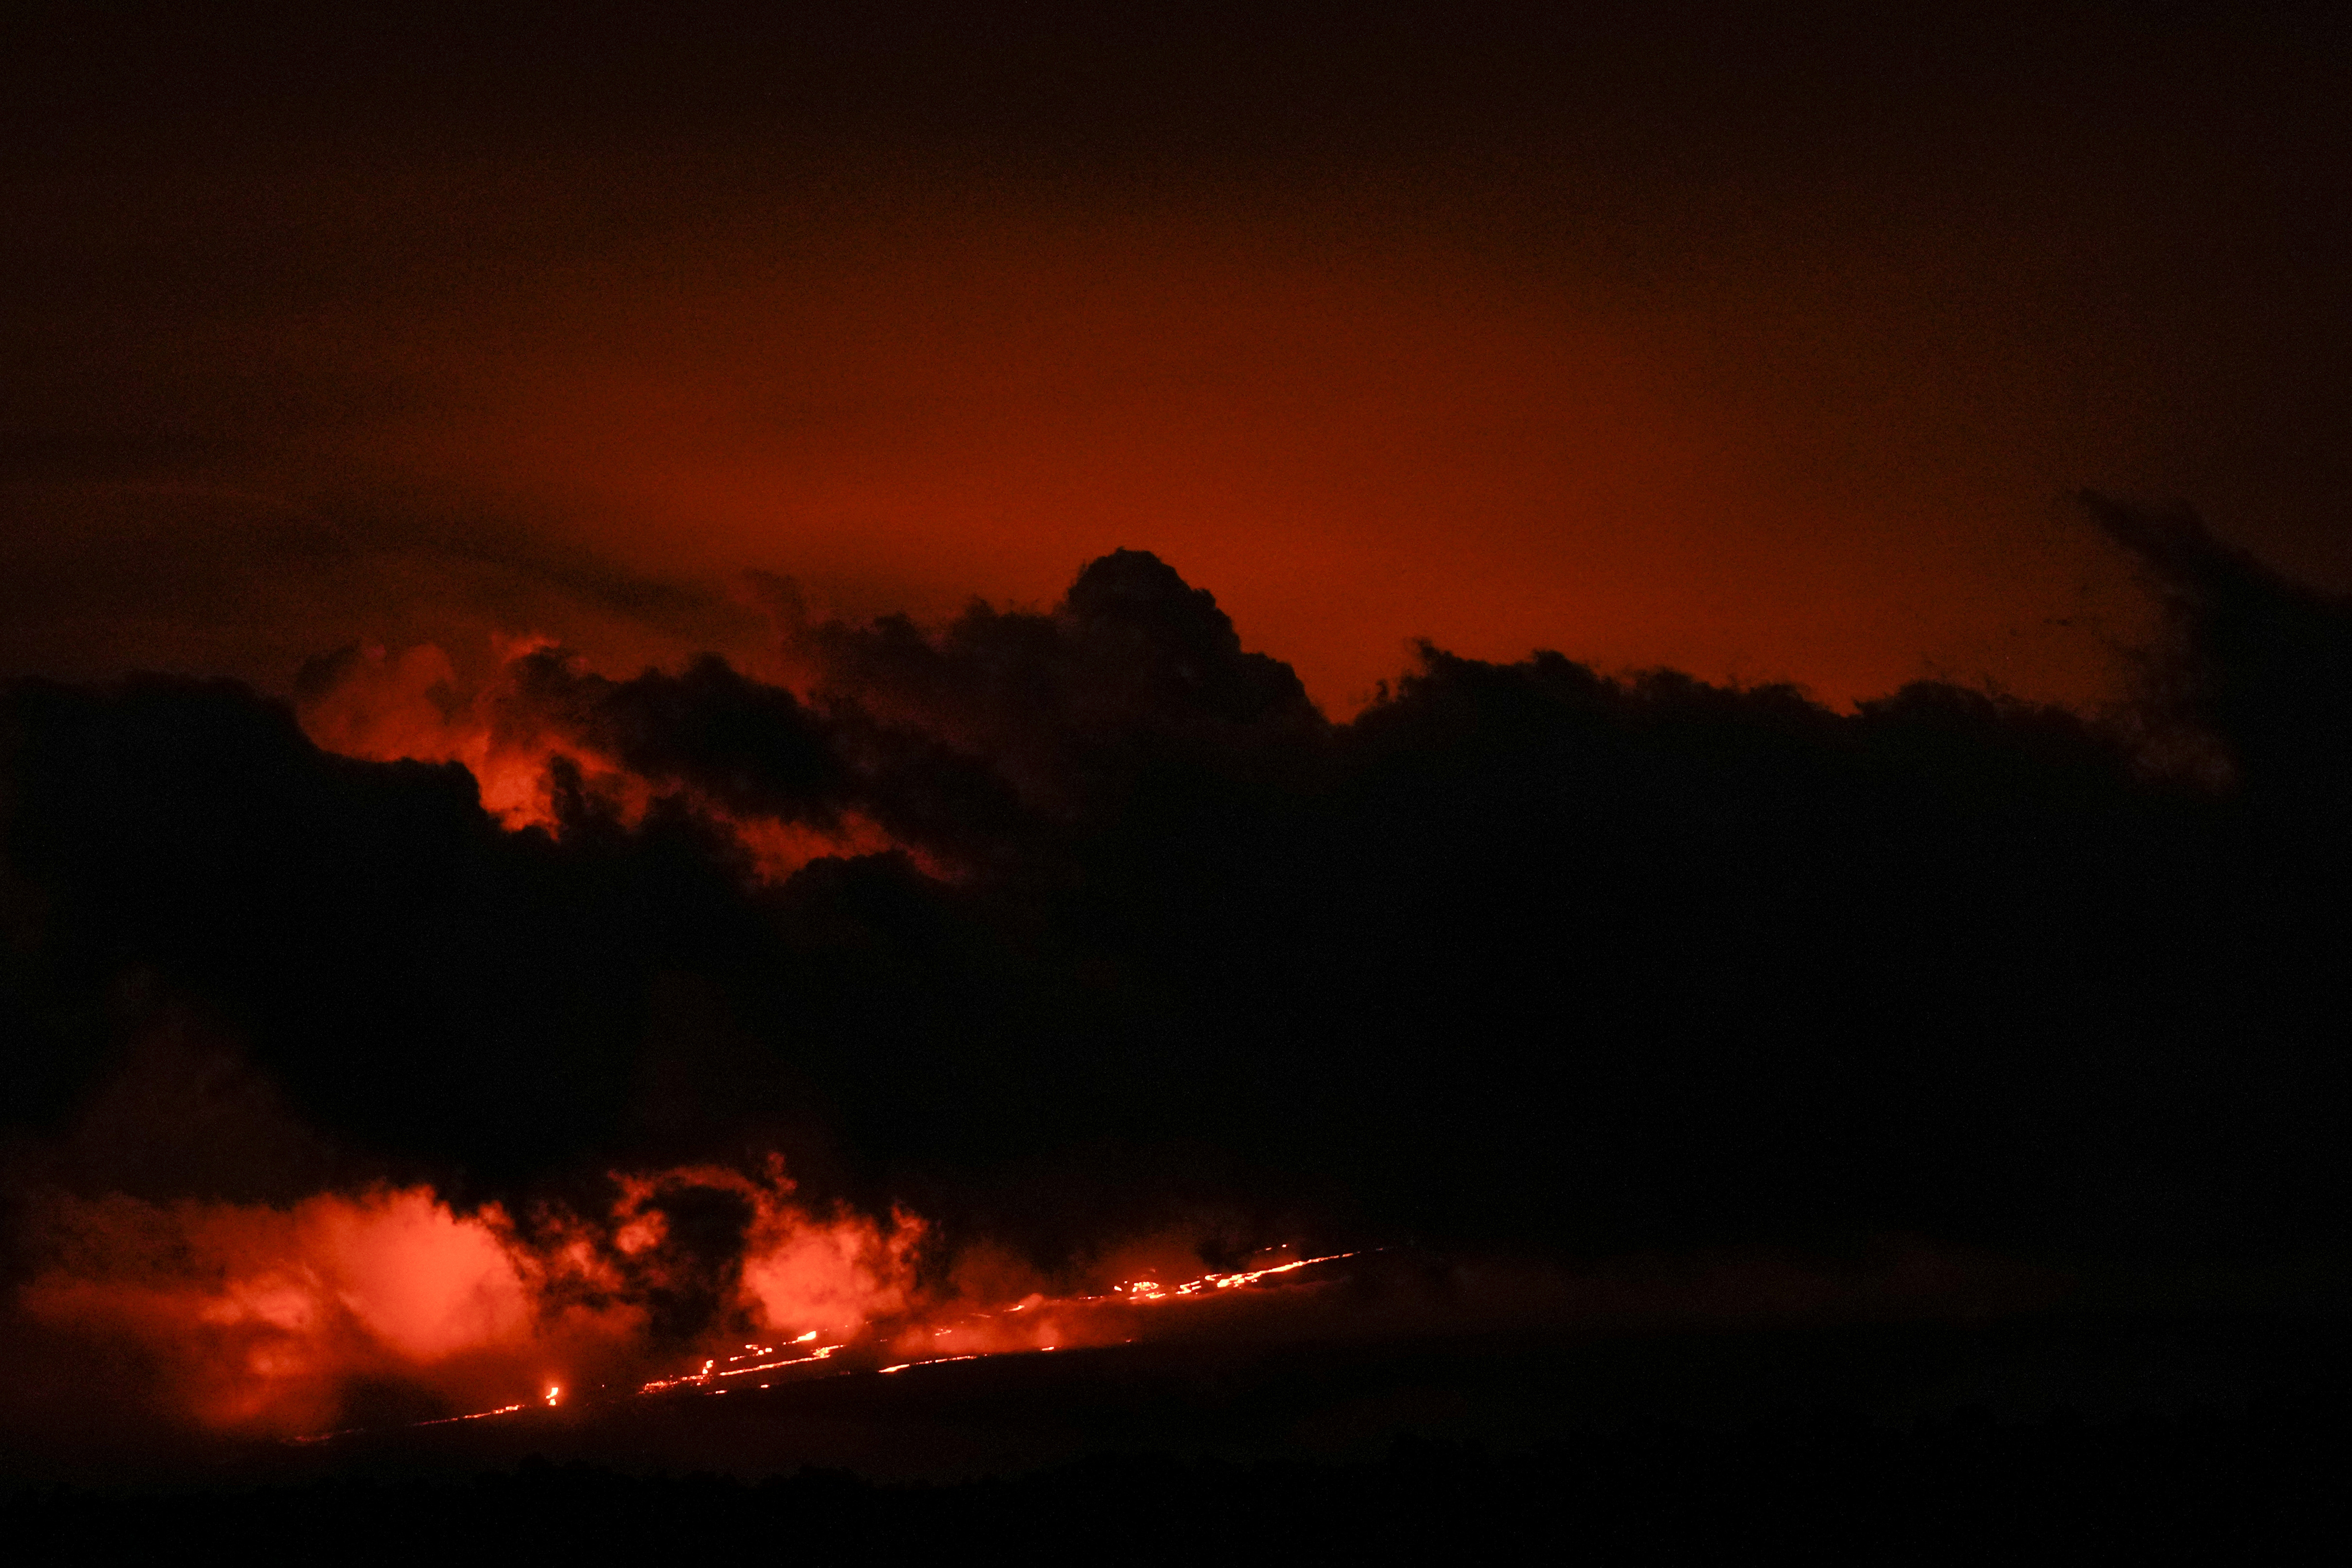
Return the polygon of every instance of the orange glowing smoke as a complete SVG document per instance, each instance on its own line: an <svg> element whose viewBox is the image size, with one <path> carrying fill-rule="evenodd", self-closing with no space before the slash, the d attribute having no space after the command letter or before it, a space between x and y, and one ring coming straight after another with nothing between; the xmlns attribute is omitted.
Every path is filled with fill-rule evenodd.
<svg viewBox="0 0 2352 1568"><path fill-rule="evenodd" d="M715 1166L684 1167L653 1175L618 1175L621 1196L612 1212L612 1248L624 1260L652 1257L657 1263L669 1234L657 1201L666 1194L684 1190L733 1194L749 1205L751 1219L743 1239L734 1302L747 1326L761 1333L801 1337L855 1335L871 1321L904 1313L914 1300L916 1250L926 1228L920 1217L895 1209L887 1226L843 1207L821 1215L795 1203L780 1159L772 1156L761 1178ZM596 1259L574 1234L556 1261L562 1268L587 1271L606 1290L618 1288L613 1261Z"/></svg>
<svg viewBox="0 0 2352 1568"><path fill-rule="evenodd" d="M322 1434L352 1419L351 1395L362 1385L397 1388L464 1421L555 1406L599 1385L619 1394L724 1389L824 1364L894 1372L935 1363L1134 1341L1169 1303L1213 1299L1336 1259L1265 1255L1253 1269L1202 1273L1192 1249L1163 1243L1164 1268L1102 1288L1050 1295L1042 1278L1012 1284L1001 1259L923 1289L916 1267L925 1223L901 1209L885 1219L798 1203L780 1161L754 1175L709 1165L614 1175L617 1197L601 1215L536 1209L522 1225L496 1205L462 1215L425 1187L320 1194L286 1208L214 1202L53 1197L43 1207L50 1260L21 1294L25 1314L113 1361L132 1359L151 1369L161 1415L214 1430L296 1437ZM656 1342L648 1302L709 1263L671 1234L667 1205L683 1196L736 1200L748 1216L736 1251L718 1263L721 1288L693 1350ZM1132 1250L1104 1268L1131 1274Z"/></svg>
<svg viewBox="0 0 2352 1568"><path fill-rule="evenodd" d="M542 1372L541 1363L593 1326L573 1314L549 1321L536 1310L524 1268L500 1237L496 1211L461 1217L424 1187L314 1197L288 1209L210 1203L151 1204L126 1197L58 1200L47 1216L61 1257L26 1288L22 1305L35 1320L134 1348L153 1364L164 1399L178 1413L210 1426L293 1433L333 1423L345 1386L358 1379L398 1380L454 1401L473 1401Z"/></svg>
<svg viewBox="0 0 2352 1568"><path fill-rule="evenodd" d="M462 1215L425 1187L317 1195L288 1208L220 1203L54 1197L43 1215L52 1260L25 1289L19 1305L37 1322L74 1332L105 1353L132 1353L150 1364L166 1412L210 1428L292 1435L329 1428L343 1418L349 1393L361 1383L405 1386L451 1409L532 1397L551 1406L589 1371L619 1373L646 1353L645 1294L681 1268L655 1199L688 1187L732 1193L749 1204L752 1218L711 1331L848 1338L910 1306L920 1221L902 1212L885 1224L845 1210L821 1215L791 1202L792 1184L773 1164L763 1180L704 1167L614 1177L622 1195L609 1215L593 1218L542 1214L524 1228L496 1206Z"/></svg>

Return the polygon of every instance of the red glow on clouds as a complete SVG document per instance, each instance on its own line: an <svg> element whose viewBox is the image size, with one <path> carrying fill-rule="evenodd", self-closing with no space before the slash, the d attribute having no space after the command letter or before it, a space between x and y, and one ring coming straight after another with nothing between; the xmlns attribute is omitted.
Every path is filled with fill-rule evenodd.
<svg viewBox="0 0 2352 1568"><path fill-rule="evenodd" d="M712 585L752 567L803 580L827 613L948 615L966 595L1042 603L1079 563L1120 547L1149 549L1218 595L1250 646L1290 661L1326 710L1343 717L1398 670L1416 636L1470 657L1512 660L1543 646L1613 668L1667 664L1712 679L1803 681L1832 703L1885 692L1936 668L2079 700L2109 684L2106 650L2062 624L2085 612L2077 586L2116 587L2097 543L2054 515L2054 496L2116 468L2114 437L2037 384L1958 417L1947 408L1991 333L1951 342L1956 291L1926 280L1960 264L1947 253L1902 258L1895 282L1937 302L1894 334L1836 299L1793 303L1728 268L1662 310L1654 276L1616 277L1612 258L1559 251L1549 272L1516 266L1484 236L1360 234L1336 213L1183 207L1094 216L991 197L985 225L950 202L898 192L883 215L829 213L824 247L777 256L762 226L698 235L691 256L609 248L592 269L535 270L527 320L500 301L464 300L399 323L400 342L443 396L336 437L357 483L511 519L632 574ZM2063 425L2074 447L2054 467L2046 453Z"/></svg>
<svg viewBox="0 0 2352 1568"><path fill-rule="evenodd" d="M550 639L536 636L499 638L494 648L499 665L484 681L467 681L443 648L426 643L394 652L374 645L361 648L325 688L306 694L298 708L309 738L324 750L364 760L457 763L474 774L484 808L509 830L558 827L552 765L560 761L574 768L583 792L627 824L640 822L656 797L654 786L576 738L553 729L516 690L516 663L551 646ZM874 854L895 847L891 838L871 821L851 811L829 826L740 814L687 790L697 814L726 829L762 880L779 881L816 858Z"/></svg>
<svg viewBox="0 0 2352 1568"><path fill-rule="evenodd" d="M424 644L394 653L371 645L335 685L301 707L302 724L315 743L343 755L379 761L402 759L463 763L478 782L483 806L509 828L554 824L545 765L558 752L583 759L517 712L502 713L467 690L446 653L437 647ZM539 639L520 639L499 648L502 666L545 645Z"/></svg>

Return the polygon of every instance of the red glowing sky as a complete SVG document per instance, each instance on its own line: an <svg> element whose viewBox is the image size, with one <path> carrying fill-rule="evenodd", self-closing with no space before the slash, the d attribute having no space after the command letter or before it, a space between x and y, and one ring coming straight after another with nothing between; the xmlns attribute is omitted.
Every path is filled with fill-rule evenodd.
<svg viewBox="0 0 2352 1568"><path fill-rule="evenodd" d="M2087 14L1970 28L1759 20L1722 8L1705 26L1360 29L1129 40L1045 24L984 47L919 28L815 37L698 34L666 49L591 30L551 56L529 39L236 33L95 44L59 26L21 68L8 194L18 236L3 282L14 373L0 397L0 668L80 676L141 665L234 673L281 689L303 657L362 638L479 655L491 633L551 633L619 668L709 645L758 663L762 634L740 588L747 569L793 575L823 610L947 614L967 597L1049 602L1085 560L1118 546L1150 549L1217 594L1251 645L1292 661L1327 708L1348 711L1423 637L1487 658L1549 646L1610 668L1669 663L1713 679L1795 679L1838 701L1933 673L2077 700L2109 693L2141 611L2065 498L2083 487L2195 500L2231 536L2324 583L2352 577L2336 520L2352 483L2340 369L2352 330L2333 277L2346 148L2325 47L2286 32L2105 27Z"/></svg>

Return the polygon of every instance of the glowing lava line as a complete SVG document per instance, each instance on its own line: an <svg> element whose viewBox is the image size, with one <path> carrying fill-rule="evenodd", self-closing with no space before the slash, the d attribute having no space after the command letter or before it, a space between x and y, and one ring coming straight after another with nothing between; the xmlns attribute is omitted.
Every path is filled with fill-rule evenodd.
<svg viewBox="0 0 2352 1568"><path fill-rule="evenodd" d="M1100 1313L1151 1304L1204 1300L1362 1254L1348 1250L1237 1271L1213 1271L1169 1286L1150 1279L1127 1281L1100 1293L1049 1298L1038 1294L998 1309L966 1311L944 1322L937 1318L908 1325L895 1336L898 1347L910 1350L909 1338L946 1342L960 1353L913 1356L881 1367L840 1367L841 1373L867 1370L888 1375L914 1368L1007 1354L1053 1352L1069 1344L1133 1343L1134 1335L1103 1331ZM643 1396L689 1388L715 1394L726 1391L710 1385L726 1379L817 1363L852 1347L850 1341L814 1346L800 1355L777 1355L781 1346L746 1342L736 1355L709 1358L693 1372L645 1383L636 1392ZM967 1350L952 1342L998 1338L995 1324L1023 1323L1013 1342L979 1345ZM809 1346L818 1336L813 1329L789 1342ZM1063 1322L1072 1313L1089 1314L1095 1321Z"/></svg>
<svg viewBox="0 0 2352 1568"><path fill-rule="evenodd" d="M741 1376L788 1366L808 1364L828 1359L845 1346L838 1343L817 1346L802 1355L782 1357L738 1366L734 1363L747 1360L745 1355L729 1357L727 1370L720 1370L717 1358L707 1359L699 1370L676 1377L651 1381L639 1387L638 1394L652 1394L680 1386L705 1386L718 1380ZM745 1350L751 1355L773 1355L775 1346L746 1345ZM813 1331L790 1342L796 1344L807 1343L817 1337Z"/></svg>
<svg viewBox="0 0 2352 1568"><path fill-rule="evenodd" d="M1135 1342L1125 1311L1153 1304L1209 1300L1363 1254L1350 1250L1231 1272L1212 1271L1171 1285L1146 1278L1119 1283L1101 1293L1051 1297L1034 1295L1006 1306L964 1312L947 1321L919 1314L910 1321L872 1323L840 1342L820 1342L817 1329L778 1342L744 1342L731 1356L708 1356L690 1372L646 1382L633 1390L637 1398L689 1389L715 1396L730 1391L717 1384L738 1378L833 1363L828 1376L869 1372L889 1376L919 1367L1085 1346ZM903 1354L915 1337L930 1342L945 1339L953 1353L910 1356L886 1365L843 1365L834 1358L854 1348L893 1343ZM520 1414L535 1405L556 1408L563 1394L562 1384L548 1384L535 1401L512 1403L489 1410L406 1424L413 1427L449 1426ZM366 1430L352 1428L289 1439L305 1444L324 1442Z"/></svg>

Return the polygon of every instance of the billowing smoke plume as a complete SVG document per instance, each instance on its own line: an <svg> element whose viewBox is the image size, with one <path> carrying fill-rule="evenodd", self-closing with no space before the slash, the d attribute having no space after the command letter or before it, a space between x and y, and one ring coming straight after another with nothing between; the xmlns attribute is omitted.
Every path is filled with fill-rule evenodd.
<svg viewBox="0 0 2352 1568"><path fill-rule="evenodd" d="M2121 725L1932 683L1837 714L1788 688L1722 689L1664 670L1612 679L1550 652L1496 666L1433 648L1352 722L1327 722L1286 666L1244 647L1214 600L1150 555L1123 551L1089 564L1050 612L972 608L944 627L812 620L776 585L790 684L761 681L715 658L617 680L551 647L515 646L496 679L467 688L436 650L346 651L306 669L294 710L226 684L18 685L0 706L14 1179L22 1199L12 1279L52 1319L166 1289L156 1237L237 1235L250 1262L178 1299L203 1335L288 1340L283 1406L315 1416L304 1334L352 1336L397 1373L454 1312L511 1359L607 1336L819 1331L824 1298L866 1322L955 1294L939 1273L984 1241L1018 1274L1150 1230L1496 1244L1584 1256L1751 1243L1819 1249L1906 1235L2041 1258L2268 1255L2340 1241L2343 900L2352 613L2215 544L2194 521L2105 509L2105 527L2148 563L2175 612L2143 713ZM448 1258L464 1289L401 1315L336 1280L404 1246ZM299 1239L334 1262L286 1287Z"/></svg>

